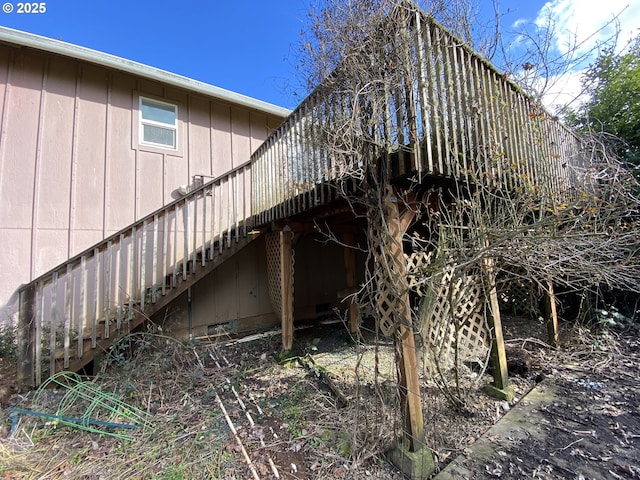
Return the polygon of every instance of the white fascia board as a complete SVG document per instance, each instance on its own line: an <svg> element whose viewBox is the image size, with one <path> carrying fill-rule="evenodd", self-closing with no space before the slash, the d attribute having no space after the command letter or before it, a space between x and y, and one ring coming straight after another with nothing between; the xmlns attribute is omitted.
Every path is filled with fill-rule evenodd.
<svg viewBox="0 0 640 480"><path fill-rule="evenodd" d="M285 117L290 114L291 110L202 82L133 61L84 47L5 27L0 27L0 42L26 47L56 54L88 62L134 75L231 103L254 110L281 117Z"/></svg>

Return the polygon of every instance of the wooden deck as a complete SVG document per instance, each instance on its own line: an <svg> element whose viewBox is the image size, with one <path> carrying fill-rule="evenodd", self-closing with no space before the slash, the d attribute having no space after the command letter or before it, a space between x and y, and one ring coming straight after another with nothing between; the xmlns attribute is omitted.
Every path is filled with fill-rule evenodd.
<svg viewBox="0 0 640 480"><path fill-rule="evenodd" d="M391 20L404 41L392 42L383 49L385 55L403 59L414 74L376 88L376 97L357 95L350 91L318 87L255 152L249 162L208 183L115 234L20 288L19 341L19 372L22 382L38 386L47 375L59 369L78 368L90 361L95 352L157 310L249 241L247 234L251 228L271 224L333 202L338 198L337 186L351 185L355 192L358 181L354 174L364 167L363 157L337 154L324 143L333 133L351 128L361 136L362 149L393 180L486 182L511 188L526 188L554 194L566 191L579 179L574 169L585 162L579 138L543 110L540 105L420 10Z"/></svg>
<svg viewBox="0 0 640 480"><path fill-rule="evenodd" d="M520 187L561 193L578 180L574 168L586 163L580 139L487 62L422 12L418 10L391 18L392 26L404 33L393 38L377 59L380 64L402 58L409 73L389 80L378 88L366 90L366 83L346 81L342 88L319 86L264 143L252 156L252 211L259 223L266 223L302 212L313 206L331 201L336 194L335 185L363 167L365 162L351 150L340 156L339 148L329 149L326 145L350 130L351 142L361 141L360 151L378 161L387 160L388 175L393 178L412 177L419 182L429 177L490 182L511 188ZM373 78L381 72L371 71ZM373 55L365 49L362 55Z"/></svg>

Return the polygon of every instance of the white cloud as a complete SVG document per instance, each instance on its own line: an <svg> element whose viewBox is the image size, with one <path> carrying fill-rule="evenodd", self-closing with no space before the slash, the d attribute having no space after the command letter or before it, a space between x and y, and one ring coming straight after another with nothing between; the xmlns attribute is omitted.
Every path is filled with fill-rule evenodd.
<svg viewBox="0 0 640 480"><path fill-rule="evenodd" d="M578 53L582 54L592 50L598 45L614 37L619 24L620 32L620 46L624 46L629 39L640 33L638 22L640 15L640 0L553 0L546 3L538 13L535 23L539 26L544 26L550 17L555 25L555 46L559 53L566 54L573 46L578 46Z"/></svg>
<svg viewBox="0 0 640 480"><path fill-rule="evenodd" d="M554 37L550 46L555 50L547 53L548 56L554 58L569 58L570 50L575 49L572 55L574 64L568 65L565 73L557 72L547 79L534 82L534 86L547 86L544 90L543 103L553 111L558 106L574 102L574 108L581 91L580 77L584 71L595 59L598 51L597 47L611 40L619 30L618 49L627 45L628 41L640 34L640 0L550 0L540 9L533 24L543 29L549 25L553 26ZM527 20L519 19L512 25L515 30L526 28ZM526 37L519 37L515 43L527 42Z"/></svg>

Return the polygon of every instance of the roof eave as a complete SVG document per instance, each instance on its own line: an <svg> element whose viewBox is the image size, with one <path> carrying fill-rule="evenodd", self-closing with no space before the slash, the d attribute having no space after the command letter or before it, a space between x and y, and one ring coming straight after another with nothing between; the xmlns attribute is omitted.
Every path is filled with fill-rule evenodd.
<svg viewBox="0 0 640 480"><path fill-rule="evenodd" d="M186 77L99 51L57 40L4 27L0 27L0 42L26 47L80 60L145 78L178 88L197 93L223 101L279 117L286 117L292 112L288 109Z"/></svg>

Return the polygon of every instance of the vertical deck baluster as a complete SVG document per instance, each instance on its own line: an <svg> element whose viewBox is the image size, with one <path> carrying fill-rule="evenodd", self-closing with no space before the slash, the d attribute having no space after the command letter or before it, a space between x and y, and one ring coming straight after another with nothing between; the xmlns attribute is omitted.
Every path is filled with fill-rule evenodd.
<svg viewBox="0 0 640 480"><path fill-rule="evenodd" d="M448 97L447 80L446 59L444 40L444 33L439 28L435 28L435 35L434 48L436 63L436 75L433 81L435 85L438 104L439 104L439 113L440 129L442 137L441 150L441 174L448 176L454 175L450 168L450 160L451 154L450 152L449 103L453 100Z"/></svg>
<svg viewBox="0 0 640 480"><path fill-rule="evenodd" d="M289 124L289 128L285 134L287 145L286 149L287 151L286 161L282 166L282 191L285 208L284 212L285 216L294 215L298 210L295 205L296 200L292 198L292 187L295 164L296 151L298 147L295 142L294 133L298 125L297 117L301 111L298 108L293 115ZM303 201L302 197L297 201ZM305 195L303 190L302 195Z"/></svg>
<svg viewBox="0 0 640 480"><path fill-rule="evenodd" d="M138 281L137 279L138 247L138 238L136 225L131 228L131 237L129 251L129 264L130 270L129 277L129 304L127 314L127 318L129 322L133 319L135 302L138 295L137 290Z"/></svg>
<svg viewBox="0 0 640 480"><path fill-rule="evenodd" d="M218 181L219 202L218 211L218 228L217 226L218 234L218 245L219 253L221 254L223 250L224 244L224 224L223 222L225 205L224 204L224 184L222 179Z"/></svg>
<svg viewBox="0 0 640 480"><path fill-rule="evenodd" d="M465 110L462 129L466 136L466 145L463 158L465 173L465 178L469 181L469 174L472 170L472 163L474 160L474 153L479 147L478 131L474 126L474 118L476 114L474 83L472 78L473 74L471 67L470 55L464 48L460 48L460 69L462 73L462 100L465 104Z"/></svg>
<svg viewBox="0 0 640 480"><path fill-rule="evenodd" d="M514 92L512 86L503 80L504 99L507 115L505 128L507 128L508 142L510 151L509 155L510 167L511 170L515 170L511 180L511 188L522 185L522 170L518 161L518 134L516 128L517 124L515 107L513 103L513 96Z"/></svg>
<svg viewBox="0 0 640 480"><path fill-rule="evenodd" d="M475 56L471 61L473 69L474 88L476 93L476 127L479 139L476 155L474 161L473 172L479 180L484 182L489 177L490 171L490 161L489 157L490 149L490 143L487 130L487 121L489 108L487 98L487 93L482 72L483 66Z"/></svg>
<svg viewBox="0 0 640 480"><path fill-rule="evenodd" d="M309 187L306 172L306 167L300 159L300 147L298 141L298 135L297 131L300 126L300 122L299 118L300 112L299 108L293 115L290 129L287 133L288 143L288 165L283 174L282 183L283 181L285 199L290 198L292 194L292 189L296 188L298 200L294 206L293 215L306 210L308 203L308 191Z"/></svg>
<svg viewBox="0 0 640 480"><path fill-rule="evenodd" d="M436 70L437 53L433 36L437 28L431 21L425 23L425 31L427 62L429 72L428 77L429 79L428 84L429 102L432 106L432 114L430 123L432 127L431 134L435 136L435 155L436 157L433 162L433 173L443 175L444 171L442 148L441 106L440 99L436 91L438 74Z"/></svg>
<svg viewBox="0 0 640 480"><path fill-rule="evenodd" d="M65 283L65 292L63 312L63 347L64 351L63 362L64 369L68 369L69 365L70 354L72 313L71 301L72 301L73 286L72 267L70 263L66 264Z"/></svg>
<svg viewBox="0 0 640 480"><path fill-rule="evenodd" d="M291 132L295 126L293 116L288 120L288 128L283 134L282 143L283 141L283 148L285 153L283 158L274 158L275 162L278 166L279 175L277 180L280 188L280 203L286 204L286 210L282 213L285 215L291 215L296 213L299 207L297 207L300 203L303 190L298 191L298 186L293 179L297 173L292 171L294 167L293 160L295 154L292 136ZM295 190L295 194L291 193Z"/></svg>
<svg viewBox="0 0 640 480"><path fill-rule="evenodd" d="M191 217L193 225L192 228L192 243L189 244L190 252L191 273L194 274L197 268L198 232L197 230L198 226L198 195L196 194L189 197L193 199L193 213ZM184 201L188 202L189 198Z"/></svg>
<svg viewBox="0 0 640 480"><path fill-rule="evenodd" d="M518 101L520 96L518 91L517 91L511 86L509 86L509 100L512 118L512 125L511 125L513 137L515 162L517 166L519 187L520 186L527 188L528 175L526 162L521 161L525 155L523 149L524 139L521 125L520 106Z"/></svg>
<svg viewBox="0 0 640 480"><path fill-rule="evenodd" d="M141 313L145 311L146 300L146 281L147 247L147 236L148 228L147 221L143 221L141 227L142 233L140 253L140 258L139 269L140 273L139 280L140 304L140 309Z"/></svg>
<svg viewBox="0 0 640 480"><path fill-rule="evenodd" d="M59 275L57 270L52 274L51 301L51 308L49 325L50 329L49 334L49 375L53 375L56 371L56 337L58 326L60 319L57 306L58 294L58 279Z"/></svg>
<svg viewBox="0 0 640 480"><path fill-rule="evenodd" d="M202 200L202 219L201 223L202 227L201 244L201 266L203 267L206 265L207 247L207 189L206 188L201 190Z"/></svg>
<svg viewBox="0 0 640 480"><path fill-rule="evenodd" d="M116 272L114 276L115 288L114 300L116 309L116 329L120 332L123 318L123 311L122 307L124 302L123 297L123 287L124 283L123 276L125 262L123 252L125 235L121 232L118 237L117 243L116 260L115 264L116 268Z"/></svg>
<svg viewBox="0 0 640 480"><path fill-rule="evenodd" d="M80 295L79 301L80 307L81 323L79 326L78 343L77 350L79 358L82 358L84 354L84 350L85 330L86 326L88 309L87 300L87 282L86 259L86 255L82 255L80 261Z"/></svg>
<svg viewBox="0 0 640 480"><path fill-rule="evenodd" d="M236 244L239 240L240 224L239 206L239 202L238 195L239 194L238 179L239 171L237 171L232 174L233 184L234 207L233 209L234 213L235 233L235 238Z"/></svg>
<svg viewBox="0 0 640 480"><path fill-rule="evenodd" d="M458 147L457 162L459 166L459 174L467 175L468 167L468 153L470 149L468 137L470 133L466 127L466 120L469 114L468 97L466 90L466 76L464 60L465 52L464 48L456 44L452 44L452 60L455 78L455 93L457 109L457 120L456 127L458 130Z"/></svg>
<svg viewBox="0 0 640 480"><path fill-rule="evenodd" d="M158 214L154 214L153 219L153 227L152 260L151 299L151 303L155 303L157 300L158 280L157 276L158 270L159 248L158 247Z"/></svg>
<svg viewBox="0 0 640 480"><path fill-rule="evenodd" d="M216 214L216 205L217 207L216 198L216 190L215 188L216 184L212 183L210 188L211 196L211 213L209 214L211 217L211 240L209 258L210 256L212 261L215 257L214 254L215 250L216 236L216 220L215 222Z"/></svg>
<svg viewBox="0 0 640 480"><path fill-rule="evenodd" d="M175 204L173 208L173 244L172 249L173 253L172 258L172 282L171 287L174 288L177 286L178 268L179 264L178 257L178 204Z"/></svg>
<svg viewBox="0 0 640 480"><path fill-rule="evenodd" d="M242 221L242 233L243 237L247 237L247 223L249 215L247 211L247 192L248 168L246 165L242 170L242 181L241 179L242 187L242 215L241 213Z"/></svg>
<svg viewBox="0 0 640 480"><path fill-rule="evenodd" d="M189 205L186 198L183 203L183 209L182 207L183 217L183 251L182 272L183 280L187 278L188 265L189 257L189 246L191 242L190 237L190 212Z"/></svg>
<svg viewBox="0 0 640 480"><path fill-rule="evenodd" d="M449 165L449 171L455 178L459 178L460 174L459 161L459 153L457 119L459 111L458 99L456 97L456 86L457 80L454 69L452 55L455 48L452 44L449 35L444 34L443 37L444 46L443 53L445 77L444 75L447 100L447 117L448 133L447 137L449 148L448 147L447 157Z"/></svg>
<svg viewBox="0 0 640 480"><path fill-rule="evenodd" d="M497 170L495 166L496 152L498 148L497 141L496 123L493 100L494 101L491 85L491 81L490 72L481 64L480 72L482 76L485 102L486 107L485 112L485 127L487 136L486 153L486 161L487 174L486 178L490 187L495 186L498 178Z"/></svg>
<svg viewBox="0 0 640 480"><path fill-rule="evenodd" d="M542 187L545 192L549 193L549 186L551 173L549 169L549 163L551 156L551 152L549 148L549 132L547 126L546 114L541 110L543 109L538 105L538 115L536 119L539 131L541 150L542 155L540 163L540 170L541 172L539 185Z"/></svg>
<svg viewBox="0 0 640 480"><path fill-rule="evenodd" d="M523 184L527 189L531 178L530 166L528 159L526 143L527 143L526 129L524 120L521 100L522 96L515 92L514 93L513 101L514 105L514 114L515 130L517 134L517 161L519 170L523 180Z"/></svg>
<svg viewBox="0 0 640 480"><path fill-rule="evenodd" d="M97 342L97 330L100 319L100 314L99 310L100 306L99 292L100 280L100 261L99 250L97 247L93 249L94 274L93 279L93 319L91 329L91 338L92 348L96 348Z"/></svg>
<svg viewBox="0 0 640 480"><path fill-rule="evenodd" d="M107 243L106 250L103 256L106 256L105 265L104 299L104 304L103 308L104 312L104 338L110 338L111 307L111 284L112 280L111 276L112 268L112 243L109 239Z"/></svg>
<svg viewBox="0 0 640 480"><path fill-rule="evenodd" d="M415 13L415 31L414 38L417 60L418 88L422 127L422 134L420 140L420 147L421 156L417 166L418 174L418 178L422 178L422 174L425 169L429 173L433 173L433 161L431 139L430 116L430 108L426 82L427 68L425 46L422 15L417 10ZM426 165L424 161L423 149L424 147L426 158Z"/></svg>
<svg viewBox="0 0 640 480"><path fill-rule="evenodd" d="M277 154L272 148L268 149L268 153L265 160L265 167L268 185L265 186L264 208L266 215L264 219L266 224L274 220L273 215L274 209L282 209L284 206L278 204L279 192L281 187L278 174L278 164L277 159L281 159L281 161L285 161L284 153L281 148L282 136L281 130L279 129L274 140L278 146L278 150Z"/></svg>
<svg viewBox="0 0 640 480"><path fill-rule="evenodd" d="M170 223L170 209L166 209L163 213L162 218L162 269L161 267L162 275L161 295L165 296L167 292L167 279L169 274L168 269L168 265L170 265L171 259L171 255L169 249Z"/></svg>
<svg viewBox="0 0 640 480"><path fill-rule="evenodd" d="M227 222L226 226L227 238L227 247L230 248L232 244L232 226L233 204L233 195L231 182L231 178L228 176L224 178L227 185L227 209L226 207L227 215Z"/></svg>
<svg viewBox="0 0 640 480"><path fill-rule="evenodd" d="M45 304L44 300L44 286L43 282L38 282L36 286L36 295L34 305L35 311L33 315L34 327L34 337L33 341L34 357L33 361L35 364L35 380L34 385L40 385L42 378L42 344L43 346L42 330L44 319Z"/></svg>

